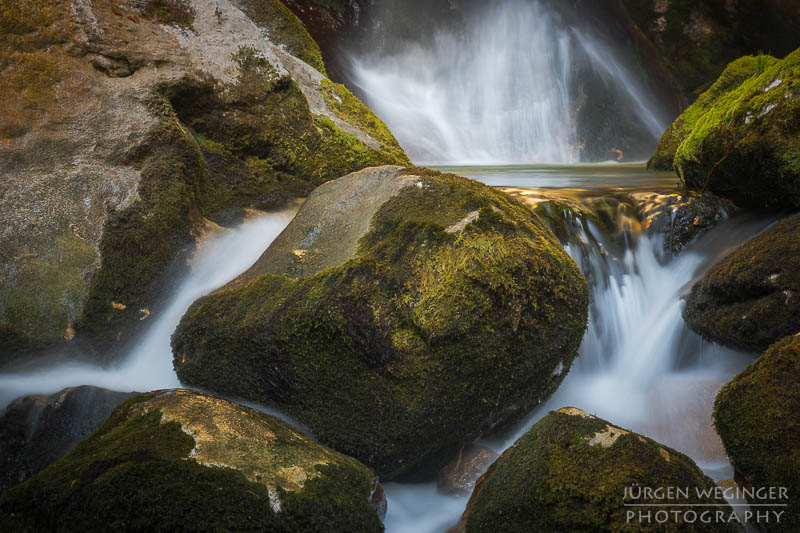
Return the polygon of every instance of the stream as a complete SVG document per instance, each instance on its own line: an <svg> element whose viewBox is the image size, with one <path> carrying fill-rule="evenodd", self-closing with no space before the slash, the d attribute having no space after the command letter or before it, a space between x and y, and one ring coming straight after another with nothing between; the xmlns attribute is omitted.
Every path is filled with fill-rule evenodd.
<svg viewBox="0 0 800 533"><path fill-rule="evenodd" d="M721 443L711 425L711 411L717 390L751 361L754 355L736 352L705 342L687 329L681 316L682 296L708 267L773 221L763 216L743 213L721 223L672 259L664 255L662 241L631 229L620 236L609 236L589 222L583 224L573 217L566 221L572 231L566 248L591 281L590 323L578 356L559 390L511 433L482 443L500 453L550 410L572 405L655 439L692 457L716 481L733 477ZM295 209L257 216L234 230L222 231L201 244L192 261L190 271L129 355L118 365L107 368L81 363L66 363L45 369L0 375L0 408L24 394L51 394L69 386L92 385L121 391L169 388L181 385L172 368L170 337L183 314L195 299L220 287L249 267L292 219ZM668 190L675 187L672 177L646 173L641 165L588 165L513 167L464 167L451 170L496 186L556 191L569 189L572 195L638 190ZM385 524L389 533L418 533L444 531L458 520L468 499L440 495L433 484L385 484L389 505ZM274 414L269 408L254 406Z"/></svg>

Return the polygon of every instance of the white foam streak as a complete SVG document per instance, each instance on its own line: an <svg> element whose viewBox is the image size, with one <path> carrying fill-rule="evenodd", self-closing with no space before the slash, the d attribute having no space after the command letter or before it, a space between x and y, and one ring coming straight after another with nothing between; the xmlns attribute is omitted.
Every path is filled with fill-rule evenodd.
<svg viewBox="0 0 800 533"><path fill-rule="evenodd" d="M0 374L0 408L19 396L30 394L51 394L71 386L92 385L118 391L147 391L181 386L173 370L170 338L184 313L195 300L223 285L251 266L294 216L296 210L292 209L279 213L266 215L247 221L235 230L229 230L204 242L194 256L189 273L170 300L166 308L150 319L154 322L123 362L113 367L102 367L90 364L70 362L43 369L20 373Z"/></svg>

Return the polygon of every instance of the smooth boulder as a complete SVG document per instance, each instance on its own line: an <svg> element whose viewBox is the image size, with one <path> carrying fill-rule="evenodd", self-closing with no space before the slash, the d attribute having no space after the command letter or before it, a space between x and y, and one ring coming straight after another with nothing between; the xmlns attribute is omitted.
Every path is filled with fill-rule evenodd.
<svg viewBox="0 0 800 533"><path fill-rule="evenodd" d="M20 483L59 459L96 430L119 404L133 394L86 386L81 386L63 390L50 396L31 395L17 399L5 408L0 417L0 492Z"/></svg>
<svg viewBox="0 0 800 533"><path fill-rule="evenodd" d="M196 391L174 390L139 395L124 402L92 436L78 445L71 453L24 483L5 492L0 499L0 524L18 531L202 531L285 531L383 532L381 521L370 501L377 483L372 471L360 463L308 439L281 421L255 410Z"/></svg>
<svg viewBox="0 0 800 533"><path fill-rule="evenodd" d="M693 287L687 298L683 316L688 326L707 339L741 350L759 352L786 336L800 330L800 213L782 220L744 244L709 270Z"/></svg>
<svg viewBox="0 0 800 533"><path fill-rule="evenodd" d="M172 337L175 370L184 383L277 406L311 428L321 441L374 467L383 480L415 475L433 477L439 466L455 455L460 445L521 417L555 390L573 361L587 324L588 289L585 279L549 229L531 210L503 193L472 180L428 170L381 167L346 176L317 188L291 223L250 270L219 291L194 303Z"/></svg>
<svg viewBox="0 0 800 533"><path fill-rule="evenodd" d="M794 532L800 530L800 453L797 448L800 437L800 333L781 340L769 348L753 363L722 389L717 396L714 413L715 425L736 472L742 479L746 487L757 490L748 499L750 503L765 505L785 505L788 507L771 507L777 511L784 511L779 522L764 524L767 532ZM773 486L778 492L767 492Z"/></svg>
<svg viewBox="0 0 800 533"><path fill-rule="evenodd" d="M670 504L690 504L719 505L711 512L722 511L727 519L734 513L722 500L704 496L697 491L713 491L715 485L690 458L641 435L618 427L575 408L563 408L544 417L499 458L478 482L457 531L478 532L566 531L575 532L694 531L718 532L739 531L737 524L715 520L704 524L698 519L693 523L672 517ZM667 511L668 519L660 523L654 518L657 511ZM688 494L667 493L667 487L679 488ZM644 492L646 488L663 490L657 494ZM626 507L626 504L647 505L640 508ZM650 519L640 517L640 511L650 515Z"/></svg>

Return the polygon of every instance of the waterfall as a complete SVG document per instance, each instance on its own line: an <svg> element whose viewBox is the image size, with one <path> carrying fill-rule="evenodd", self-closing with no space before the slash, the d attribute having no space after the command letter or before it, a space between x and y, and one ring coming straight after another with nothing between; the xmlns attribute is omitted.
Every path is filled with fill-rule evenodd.
<svg viewBox="0 0 800 533"><path fill-rule="evenodd" d="M569 26L554 8L538 1L506 0L488 3L467 12L462 25L442 24L430 34L411 41L405 34L392 38L392 21L382 22L378 39L391 45L368 46L350 54L350 83L377 115L385 121L414 162L429 165L479 165L539 163L569 163L618 159L618 149L633 157L647 158L670 121L658 115L658 105L610 46L590 30Z"/></svg>
<svg viewBox="0 0 800 533"><path fill-rule="evenodd" d="M188 275L171 297L164 309L153 318L154 322L127 356L117 365L106 367L77 362L69 362L22 373L0 374L0 410L18 396L30 394L51 394L68 387L90 385L121 391L148 391L181 386L173 370L170 338L184 313L195 300L223 285L251 266L291 220L296 212L294 208L283 212L260 216L250 220L233 230L226 230L202 243L193 258Z"/></svg>
<svg viewBox="0 0 800 533"><path fill-rule="evenodd" d="M566 248L590 281L592 302L588 329L573 367L557 391L510 434L500 438L489 439L482 443L500 453L510 446L548 412L567 406L573 406L649 437L689 455L713 479L730 479L733 474L721 443L712 426L711 416L714 399L719 388L752 361L752 355L738 352L705 342L687 328L682 318L682 296L701 275L722 257L766 227L775 220L756 215L740 215L724 223L696 241L675 258L666 257L661 239L630 231L615 239L591 223L567 212L565 221L573 230ZM445 531L457 522L467 502L467 497L457 498L437 494L434 484L410 485L391 483L385 486L389 504L385 528L392 533L420 533Z"/></svg>

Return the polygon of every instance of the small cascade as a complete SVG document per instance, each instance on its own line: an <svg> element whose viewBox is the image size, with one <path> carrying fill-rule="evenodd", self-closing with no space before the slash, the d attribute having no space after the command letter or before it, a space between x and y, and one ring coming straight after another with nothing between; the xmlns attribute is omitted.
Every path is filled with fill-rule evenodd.
<svg viewBox="0 0 800 533"><path fill-rule="evenodd" d="M0 374L0 410L15 398L29 394L51 394L70 386L91 385L121 391L148 391L181 386L172 367L170 338L184 313L195 300L223 285L251 266L293 218L297 209L290 209L283 212L260 216L250 220L233 230L227 230L201 244L192 261L189 273L162 311L155 317L153 323L127 357L114 367L103 367L85 363L71 362L23 373Z"/></svg>

